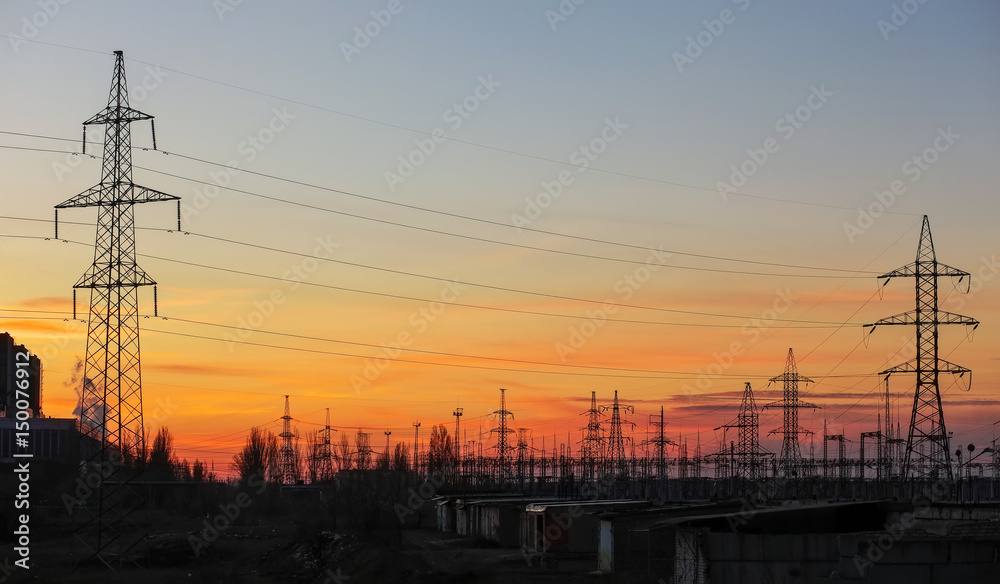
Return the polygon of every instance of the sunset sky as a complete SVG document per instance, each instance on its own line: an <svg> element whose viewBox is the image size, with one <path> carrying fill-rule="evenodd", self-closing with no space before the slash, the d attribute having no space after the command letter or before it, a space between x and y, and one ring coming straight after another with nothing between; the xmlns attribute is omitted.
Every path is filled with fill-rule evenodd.
<svg viewBox="0 0 1000 584"><path fill-rule="evenodd" d="M86 322L69 320L73 285L93 260L95 210L62 211L59 242L51 238L53 206L99 182L101 160L78 156L82 122L106 105L115 49L124 51L133 107L155 116L160 151L134 151L135 183L183 197L184 234L178 233L171 203L137 207L139 264L159 283L159 319L153 319L153 290L141 289L143 394L147 428L170 427L182 458L211 460L222 474L252 425L278 430L286 393L301 436L322 426L326 407L339 432L371 431L373 445L413 439L413 422L420 420L423 441L437 422L454 429L453 409L463 407L463 441L490 430L503 386L517 427L530 428L535 448L578 439L592 390L607 405L615 392L630 406L636 444L647 438L649 416L665 407L669 434L714 453L749 381L759 406L780 399L780 387L766 380L781 373L790 347L811 383L801 396L823 409L802 411L802 424L821 433L824 421L856 442L876 425L881 370L913 356L913 328L880 326L867 340L861 325L914 308L913 280L895 279L879 291L877 276L913 261L925 213L930 219L939 261L972 273L971 289L942 278L940 308L980 320L974 335L960 326L941 327L940 356L974 370L972 389L942 377L946 421L956 443L986 446L1000 427L1000 244L996 160L1000 147L1000 5L991 1L770 3L751 0L685 2L521 1L486 3L385 0L342 2L61 3L14 0L1 4L0 239L0 327L44 359L44 414L70 418L76 403L74 369L85 353ZM904 434L912 401L913 376L895 375L889 385ZM779 451L780 409L761 413L761 442ZM151 146L148 122L132 124L133 146ZM90 127L88 141L103 140L101 128Z"/></svg>

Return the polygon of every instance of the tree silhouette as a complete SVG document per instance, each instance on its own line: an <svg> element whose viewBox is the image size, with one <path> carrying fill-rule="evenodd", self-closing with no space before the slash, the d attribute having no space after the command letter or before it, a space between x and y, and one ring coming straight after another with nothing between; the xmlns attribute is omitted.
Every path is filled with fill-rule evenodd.
<svg viewBox="0 0 1000 584"><path fill-rule="evenodd" d="M232 465L242 481L246 481L255 476L259 481L269 477L273 482L277 476L278 441L276 436L269 431L255 427L251 429L244 448L234 456Z"/></svg>

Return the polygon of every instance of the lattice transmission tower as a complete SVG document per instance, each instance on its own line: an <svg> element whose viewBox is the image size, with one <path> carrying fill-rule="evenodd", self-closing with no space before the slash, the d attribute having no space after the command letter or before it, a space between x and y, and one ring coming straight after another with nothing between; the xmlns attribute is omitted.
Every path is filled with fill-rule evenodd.
<svg viewBox="0 0 1000 584"><path fill-rule="evenodd" d="M602 458L603 452L601 430L601 410L597 407L596 396L596 391L592 391L590 408L581 415L588 415L587 426L583 428L584 436L580 443L580 457L583 468L583 480L594 480L598 465Z"/></svg>
<svg viewBox="0 0 1000 584"><path fill-rule="evenodd" d="M678 445L674 442L665 436L665 428L667 424L664 415L664 408L661 406L659 415L649 415L649 423L654 429L653 437L645 441L644 444L653 446L656 477L662 481L669 478L668 461L666 453L666 445Z"/></svg>
<svg viewBox="0 0 1000 584"><path fill-rule="evenodd" d="M514 414L506 409L505 393L506 389L500 388L501 395L500 408L489 415L498 422L498 426L489 432L497 434L496 453L493 472L495 480L501 483L511 480L512 468L512 447L509 443L507 436L516 431L507 425L507 418L514 419Z"/></svg>
<svg viewBox="0 0 1000 584"><path fill-rule="evenodd" d="M317 447L315 455L317 459L316 466L316 472L317 480L321 482L330 480L333 476L333 454L331 434L335 429L331 428L329 408L326 408L325 427L319 431L319 443Z"/></svg>
<svg viewBox="0 0 1000 584"><path fill-rule="evenodd" d="M762 452L759 445L759 413L755 403L751 384L746 382L740 409L735 423L730 424L722 427L738 429L738 438L731 454L734 459L735 466L732 470L734 476L745 481L754 482L761 480L763 476Z"/></svg>
<svg viewBox="0 0 1000 584"><path fill-rule="evenodd" d="M295 455L295 449L293 443L294 434L291 427L292 418L290 412L289 396L285 395L284 413L281 418L283 422L282 432L279 435L280 440L278 466L282 484L295 484L298 478L298 467Z"/></svg>
<svg viewBox="0 0 1000 584"><path fill-rule="evenodd" d="M782 476L787 478L801 477L803 468L799 435L804 434L812 434L813 432L799 425L799 409L817 409L819 406L801 401L799 397L799 383L812 383L813 380L798 373L792 347L788 349L784 374L769 379L769 383L779 382L783 383L783 393L782 400L765 405L764 408L783 408L783 427L773 430L768 434L782 433L782 445L778 463L778 469Z"/></svg>
<svg viewBox="0 0 1000 584"><path fill-rule="evenodd" d="M606 447L606 456L607 472L614 474L627 474L628 468L624 446L625 442L630 442L631 438L624 437L622 431L622 425L621 412L634 413L634 407L629 405L623 405L619 403L617 389L614 394L613 404L601 406L602 411L611 411L610 427Z"/></svg>
<svg viewBox="0 0 1000 584"><path fill-rule="evenodd" d="M953 479L950 453L939 384L940 373L969 374L971 387L971 370L939 358L938 325L959 324L976 327L980 323L972 318L938 310L938 278L944 276L970 278L970 273L937 262L928 218L925 214L915 262L882 275L878 279L885 279L884 286L894 277L914 277L916 295L915 310L885 318L866 326L871 328L870 335L878 325L904 325L916 327L916 358L881 372L887 378L893 373L916 373L916 382L912 412L901 476L911 479Z"/></svg>
<svg viewBox="0 0 1000 584"><path fill-rule="evenodd" d="M130 107L122 51L115 51L114 74L107 106L83 123L83 151L86 152L86 126L105 125L101 183L55 206L55 234L58 239L58 209L85 207L98 207L94 262L73 287L75 319L77 289L90 289L88 336L80 408L81 450L90 475L101 476L93 518L84 524L96 528L96 540L81 536L92 553L89 559L97 559L110 567L112 563L135 562L133 552L145 538L145 532L136 534L135 516L145 505L145 494L131 487L138 474L134 461L145 453L140 361L138 287L154 285L154 315L156 311L156 282L136 264L134 204L176 200L180 227L180 198L135 184L132 180L130 123L149 119L152 125L153 117ZM155 150L155 127L152 131Z"/></svg>

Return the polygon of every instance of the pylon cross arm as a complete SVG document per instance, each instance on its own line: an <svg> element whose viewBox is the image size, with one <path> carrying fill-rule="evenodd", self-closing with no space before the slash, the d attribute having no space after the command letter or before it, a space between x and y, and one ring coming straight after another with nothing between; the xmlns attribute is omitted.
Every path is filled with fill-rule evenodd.
<svg viewBox="0 0 1000 584"><path fill-rule="evenodd" d="M962 324L972 326L978 326L979 322L973 318L944 311L938 311L931 315L922 315L918 321L918 316L916 311L910 311L881 319L872 324L864 326L873 327L880 325L905 325L928 324Z"/></svg>
<svg viewBox="0 0 1000 584"><path fill-rule="evenodd" d="M57 209L64 208L76 208L98 206L126 205L166 201L180 201L179 197L130 183L122 184L126 191L123 196L116 195L114 199L110 199L102 195L116 185L106 183L102 183L79 194L56 206Z"/></svg>
<svg viewBox="0 0 1000 584"><path fill-rule="evenodd" d="M128 107L113 107L109 106L84 122L83 125L93 125L123 123L153 119L153 116Z"/></svg>
<svg viewBox="0 0 1000 584"><path fill-rule="evenodd" d="M971 275L967 272L935 261L932 274L919 269L917 261L879 276L878 279L890 279L896 277L936 276L947 277L967 277ZM928 262L920 262L925 264Z"/></svg>
<svg viewBox="0 0 1000 584"><path fill-rule="evenodd" d="M889 375L893 373L914 373L918 371L918 359L913 359L880 372L879 375ZM971 375L971 370L967 368L949 362L942 359L938 359L936 368L938 372L963 375L967 373Z"/></svg>

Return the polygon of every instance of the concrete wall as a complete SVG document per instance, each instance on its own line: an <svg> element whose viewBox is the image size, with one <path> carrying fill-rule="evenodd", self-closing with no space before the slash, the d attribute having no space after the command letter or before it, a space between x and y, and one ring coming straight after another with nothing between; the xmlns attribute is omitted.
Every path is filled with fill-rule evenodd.
<svg viewBox="0 0 1000 584"><path fill-rule="evenodd" d="M842 582L864 582L894 584L928 584L941 582L967 584L983 582L1000 582L1000 537L995 535L978 538L913 537L905 536L900 540L888 532L860 534L847 534L839 536L839 570Z"/></svg>

